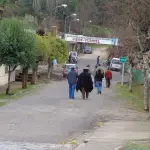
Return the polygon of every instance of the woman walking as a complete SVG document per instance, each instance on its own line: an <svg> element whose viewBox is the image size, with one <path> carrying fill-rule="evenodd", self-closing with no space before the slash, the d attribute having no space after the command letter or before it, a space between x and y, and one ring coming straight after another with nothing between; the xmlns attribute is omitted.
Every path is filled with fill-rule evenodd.
<svg viewBox="0 0 150 150"><path fill-rule="evenodd" d="M104 74L100 69L96 72L95 79L97 89L97 93L100 94L102 93L102 81L104 77Z"/></svg>
<svg viewBox="0 0 150 150"><path fill-rule="evenodd" d="M87 68L88 69L83 69L83 72L79 75L76 88L77 91L80 90L82 94L82 98L84 99L87 98L88 100L89 94L93 89L93 84L91 76L89 73L89 69Z"/></svg>

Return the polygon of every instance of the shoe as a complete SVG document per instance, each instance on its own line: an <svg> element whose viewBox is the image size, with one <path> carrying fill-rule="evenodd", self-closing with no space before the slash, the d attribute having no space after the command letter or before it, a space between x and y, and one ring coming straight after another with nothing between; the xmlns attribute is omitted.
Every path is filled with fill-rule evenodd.
<svg viewBox="0 0 150 150"><path fill-rule="evenodd" d="M101 90L100 93L101 94L102 94Z"/></svg>

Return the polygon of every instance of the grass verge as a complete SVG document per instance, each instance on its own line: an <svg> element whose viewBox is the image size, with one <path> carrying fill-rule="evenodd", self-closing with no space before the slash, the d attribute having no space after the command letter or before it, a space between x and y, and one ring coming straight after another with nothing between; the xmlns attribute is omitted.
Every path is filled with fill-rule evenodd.
<svg viewBox="0 0 150 150"><path fill-rule="evenodd" d="M129 92L128 89L128 85L121 86L119 83L115 85L115 90L117 99L121 100L121 101L129 106L129 107L138 111L144 111L143 109L144 107L143 100L144 102L143 98L144 100L143 95L143 90L142 92L143 86L139 85L140 84L133 83L133 92Z"/></svg>
<svg viewBox="0 0 150 150"><path fill-rule="evenodd" d="M141 144L137 143L139 144L135 143L127 143L124 147L119 150L150 150L150 144Z"/></svg>
<svg viewBox="0 0 150 150"><path fill-rule="evenodd" d="M5 92L0 92L0 106L2 106L9 102L9 100L12 100L20 98L24 96L28 93L29 94L33 92L34 90L34 93L37 88L38 90L40 86L41 87L43 84L34 85L28 84L28 88L26 89L19 88L13 89L11 91L11 95L6 95Z"/></svg>

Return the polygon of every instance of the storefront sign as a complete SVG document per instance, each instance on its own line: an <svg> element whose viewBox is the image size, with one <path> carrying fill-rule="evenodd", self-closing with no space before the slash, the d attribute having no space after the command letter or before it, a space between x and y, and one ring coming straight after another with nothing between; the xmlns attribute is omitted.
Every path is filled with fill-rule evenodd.
<svg viewBox="0 0 150 150"><path fill-rule="evenodd" d="M77 35L65 34L65 40L69 42L77 42L86 43L101 44L114 45L118 45L118 39L116 38L105 38L91 37L81 35Z"/></svg>

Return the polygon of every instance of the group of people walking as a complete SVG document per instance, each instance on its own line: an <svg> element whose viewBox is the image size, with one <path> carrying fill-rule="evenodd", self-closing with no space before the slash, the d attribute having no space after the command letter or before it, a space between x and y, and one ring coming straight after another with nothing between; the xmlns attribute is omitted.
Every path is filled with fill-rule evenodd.
<svg viewBox="0 0 150 150"><path fill-rule="evenodd" d="M89 94L93 89L93 83L91 75L89 72L89 69L87 68L83 69L83 71L78 77L78 75L74 68L71 68L71 70L68 75L67 80L68 78L69 90L69 97L70 99L74 99L75 98L74 95L75 90L78 91L80 90L82 94L82 97L83 99L88 98Z"/></svg>
<svg viewBox="0 0 150 150"><path fill-rule="evenodd" d="M79 91L81 91L83 100L84 99L88 99L90 91L91 93L92 91L94 87L93 88L92 74L90 69L90 65L87 66L87 67L83 69L83 71L79 76L73 67L71 70L68 75L67 80L68 78L69 90L69 98L74 100L75 96L74 94L76 89L77 93ZM100 64L95 66L95 70L93 75L94 77L94 82L95 86L97 89L97 94L102 94L102 81L105 76L106 82L106 87L109 88L110 86L110 81L112 78L112 73L109 69L109 67L104 73L104 70L102 69Z"/></svg>

